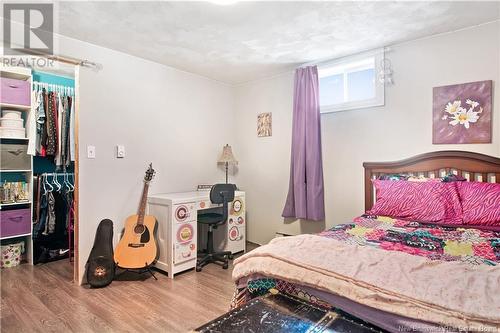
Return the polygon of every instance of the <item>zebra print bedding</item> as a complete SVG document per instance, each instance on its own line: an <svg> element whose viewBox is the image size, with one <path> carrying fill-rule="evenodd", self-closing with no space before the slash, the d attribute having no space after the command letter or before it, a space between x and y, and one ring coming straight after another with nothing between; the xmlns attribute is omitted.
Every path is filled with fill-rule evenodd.
<svg viewBox="0 0 500 333"><path fill-rule="evenodd" d="M469 225L496 226L500 226L500 184L496 183L468 182L461 182L457 184L463 211L463 223Z"/></svg>

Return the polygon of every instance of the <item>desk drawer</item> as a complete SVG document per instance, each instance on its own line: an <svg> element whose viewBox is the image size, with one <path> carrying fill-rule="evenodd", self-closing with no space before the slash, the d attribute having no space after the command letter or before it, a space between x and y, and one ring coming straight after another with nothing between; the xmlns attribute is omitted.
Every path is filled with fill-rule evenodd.
<svg viewBox="0 0 500 333"><path fill-rule="evenodd" d="M26 234L31 232L31 228L30 209L28 208L26 209L19 209L3 211L0 211L0 218L1 222L0 227L0 236L5 237Z"/></svg>

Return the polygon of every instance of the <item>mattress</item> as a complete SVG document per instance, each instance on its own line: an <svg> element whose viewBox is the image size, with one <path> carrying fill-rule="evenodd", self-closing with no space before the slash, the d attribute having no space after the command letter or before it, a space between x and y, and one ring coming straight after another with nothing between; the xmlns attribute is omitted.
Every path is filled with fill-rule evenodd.
<svg viewBox="0 0 500 333"><path fill-rule="evenodd" d="M398 253L397 257L402 257L402 261L394 265L394 270L411 257L427 265L447 263L458 266L470 274L474 274L478 271L487 272L493 271L498 273L500 258L500 232L492 230L445 226L373 216L360 216L350 223L339 225L322 232L317 236L364 250L365 255L377 252ZM255 269L259 264L248 270L243 275L238 260L235 269L237 289L231 306L239 306L255 297L266 293L269 288L275 288L281 291L306 300L319 306L338 308L386 330L395 332L403 330L420 331L454 331L465 328L460 324L450 325L435 318L429 322L426 315L412 316L413 311L421 311L410 308L404 314L381 310L369 302L364 303L362 298L354 300L332 290L325 290L324 285L318 286L296 278L288 281L287 276L278 274L266 275L264 270ZM499 327L493 318L491 326L485 325L485 329ZM495 277L489 273L481 273L477 275L486 278ZM474 290L465 290L467 297L474 296ZM405 298L399 305L414 302ZM437 292L441 292L438 286L432 286ZM408 290L415 288L415 285L408 285ZM363 262L364 258L351 258ZM273 256L272 251L264 256ZM405 294L405 290L399 289L400 293ZM245 258L240 264L245 266ZM474 288L474 286L464 286L464 288ZM424 283L420 288L426 288ZM476 277L472 275L468 279Z"/></svg>

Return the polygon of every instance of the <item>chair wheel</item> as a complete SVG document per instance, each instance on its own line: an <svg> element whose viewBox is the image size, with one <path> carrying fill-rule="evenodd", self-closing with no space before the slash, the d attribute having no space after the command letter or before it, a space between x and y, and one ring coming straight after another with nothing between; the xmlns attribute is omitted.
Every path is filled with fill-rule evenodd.
<svg viewBox="0 0 500 333"><path fill-rule="evenodd" d="M196 266L196 272L201 272L202 271L202 267Z"/></svg>
<svg viewBox="0 0 500 333"><path fill-rule="evenodd" d="M232 260L233 258L233 254L230 254L226 257L228 257L228 259Z"/></svg>
<svg viewBox="0 0 500 333"><path fill-rule="evenodd" d="M224 269L228 269L228 263L224 263L222 267Z"/></svg>

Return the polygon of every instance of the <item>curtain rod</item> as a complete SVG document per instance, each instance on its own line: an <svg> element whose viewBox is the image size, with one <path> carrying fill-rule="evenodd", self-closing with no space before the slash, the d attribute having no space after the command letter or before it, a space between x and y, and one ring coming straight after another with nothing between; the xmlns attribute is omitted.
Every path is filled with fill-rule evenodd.
<svg viewBox="0 0 500 333"><path fill-rule="evenodd" d="M347 59L361 56L387 52L391 51L390 47L386 46L382 47L380 47L372 49L370 49L350 54L343 55L335 58L330 58L322 59L301 64L294 69L296 69L309 66L317 66L326 65L333 62L342 61L343 59Z"/></svg>
<svg viewBox="0 0 500 333"><path fill-rule="evenodd" d="M99 64L88 60L69 57L58 55L52 55L32 50L28 50L30 51L25 51L26 54L29 54L38 56L46 58L50 60L53 60L74 65L80 65L78 66L93 68L98 70L102 69L102 65Z"/></svg>

